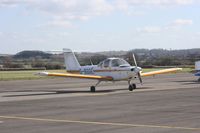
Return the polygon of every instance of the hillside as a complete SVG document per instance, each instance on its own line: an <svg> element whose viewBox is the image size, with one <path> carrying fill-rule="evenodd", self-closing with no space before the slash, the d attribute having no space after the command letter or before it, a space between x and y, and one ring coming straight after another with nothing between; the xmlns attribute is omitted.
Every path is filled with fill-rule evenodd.
<svg viewBox="0 0 200 133"><path fill-rule="evenodd" d="M35 58L50 58L51 54L43 52L44 51L23 51L21 52L20 52L14 55L13 58L17 59L21 59L20 58L22 59Z"/></svg>
<svg viewBox="0 0 200 133"><path fill-rule="evenodd" d="M90 65L92 60L93 64L97 64L104 59L110 57L118 57L126 59L130 64L135 65L131 63L133 63L132 54L134 53L138 62L139 65L143 67L149 67L154 65L159 66L168 66L189 65L194 65L194 61L200 60L200 48L195 49L174 50L158 49L135 49L128 51L115 51L93 52L78 52L80 53L75 52L76 55L81 65ZM64 68L64 63L63 54L51 54L41 51L22 51L14 55L0 56L0 65L5 67L8 68L16 68L20 67L24 68L25 67L27 68L44 67L48 69L57 69Z"/></svg>

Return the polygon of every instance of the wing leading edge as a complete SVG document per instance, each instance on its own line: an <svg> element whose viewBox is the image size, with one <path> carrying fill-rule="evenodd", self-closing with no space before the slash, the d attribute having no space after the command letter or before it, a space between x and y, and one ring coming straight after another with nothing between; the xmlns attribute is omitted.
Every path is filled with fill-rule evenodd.
<svg viewBox="0 0 200 133"><path fill-rule="evenodd" d="M44 72L40 72L38 73L37 74L37 75L46 76L64 77L75 78L91 79L98 80L107 81L111 81L114 79L111 77L102 76L92 75L86 75L80 74L64 73L56 73ZM179 71L183 69L181 68L168 68L170 69L166 69L154 71L142 73L141 74L142 77L146 76L150 76L160 74L169 73Z"/></svg>
<svg viewBox="0 0 200 133"><path fill-rule="evenodd" d="M100 76L92 75L88 75L78 74L64 73L54 73L44 72L41 72L37 73L38 75L45 76L53 76L62 77L77 78L89 79L102 80L107 81L111 81L114 79L111 77Z"/></svg>
<svg viewBox="0 0 200 133"><path fill-rule="evenodd" d="M169 73L179 71L183 69L181 68L170 68L168 69L158 70L149 72L141 73L141 76L150 76L160 74Z"/></svg>

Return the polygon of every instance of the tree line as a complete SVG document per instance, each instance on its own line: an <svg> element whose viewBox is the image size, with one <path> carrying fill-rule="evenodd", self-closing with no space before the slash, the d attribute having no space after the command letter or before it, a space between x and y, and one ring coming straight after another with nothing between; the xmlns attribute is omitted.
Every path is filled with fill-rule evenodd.
<svg viewBox="0 0 200 133"><path fill-rule="evenodd" d="M97 64L101 61L107 58L112 57L118 57L123 58L128 61L131 65L134 65L133 56L133 52L137 60L139 66L143 67L164 66L169 66L190 65L194 65L194 61L200 60L200 49L193 49L177 50L155 49L132 49L134 50L124 51L115 51L97 52L93 52L75 53L81 65L84 65ZM46 53L42 51L23 51L14 55L4 56L0 56L0 67L9 68L28 68L26 69L35 68L58 69L64 69L64 63L63 54L52 54Z"/></svg>

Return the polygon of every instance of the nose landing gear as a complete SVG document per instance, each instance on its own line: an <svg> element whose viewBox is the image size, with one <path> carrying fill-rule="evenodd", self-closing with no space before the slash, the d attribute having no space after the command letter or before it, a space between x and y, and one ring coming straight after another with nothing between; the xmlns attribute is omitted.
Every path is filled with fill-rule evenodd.
<svg viewBox="0 0 200 133"><path fill-rule="evenodd" d="M136 89L136 84L131 84L131 80L128 81L129 86L129 88L128 86L129 91L134 91L132 90Z"/></svg>
<svg viewBox="0 0 200 133"><path fill-rule="evenodd" d="M136 84L132 84L130 85L129 86L129 91L134 91L132 90L136 89Z"/></svg>

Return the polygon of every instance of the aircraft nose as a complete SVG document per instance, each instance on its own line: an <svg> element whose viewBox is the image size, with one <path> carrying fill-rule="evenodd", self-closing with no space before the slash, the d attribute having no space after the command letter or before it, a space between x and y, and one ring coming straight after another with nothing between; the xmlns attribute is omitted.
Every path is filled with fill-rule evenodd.
<svg viewBox="0 0 200 133"><path fill-rule="evenodd" d="M129 70L133 71L138 72L142 71L142 68L140 67L133 67Z"/></svg>
<svg viewBox="0 0 200 133"><path fill-rule="evenodd" d="M142 68L140 67L135 67L135 71L138 72L142 71Z"/></svg>
<svg viewBox="0 0 200 133"><path fill-rule="evenodd" d="M142 71L142 68L140 67L136 67L141 71Z"/></svg>

